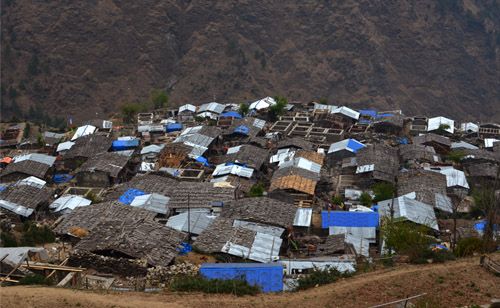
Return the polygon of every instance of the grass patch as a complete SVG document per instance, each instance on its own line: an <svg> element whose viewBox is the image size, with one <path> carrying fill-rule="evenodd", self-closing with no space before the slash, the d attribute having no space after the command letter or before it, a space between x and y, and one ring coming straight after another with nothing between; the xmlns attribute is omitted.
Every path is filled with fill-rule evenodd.
<svg viewBox="0 0 500 308"><path fill-rule="evenodd" d="M19 283L22 285L48 285L49 283L45 276L38 274L29 274L19 280Z"/></svg>
<svg viewBox="0 0 500 308"><path fill-rule="evenodd" d="M261 292L259 286L250 285L244 280L237 279L229 280L214 279L210 280L200 276L180 276L173 279L170 285L170 289L174 291L187 292L221 293L232 294L239 296L248 295L255 295Z"/></svg>

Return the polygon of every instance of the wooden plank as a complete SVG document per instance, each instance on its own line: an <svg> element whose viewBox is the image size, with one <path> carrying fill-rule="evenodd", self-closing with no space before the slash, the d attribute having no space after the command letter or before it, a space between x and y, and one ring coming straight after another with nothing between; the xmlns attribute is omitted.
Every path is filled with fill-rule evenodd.
<svg viewBox="0 0 500 308"><path fill-rule="evenodd" d="M57 287L63 287L67 285L73 278L75 274L75 272L69 272L57 285Z"/></svg>
<svg viewBox="0 0 500 308"><path fill-rule="evenodd" d="M418 298L427 294L428 293L423 293L418 295L417 295L406 298L403 299L390 302L378 305L372 306L369 308L376 308L383 307L396 304L399 303L406 302L412 299Z"/></svg>
<svg viewBox="0 0 500 308"><path fill-rule="evenodd" d="M60 264L59 265L59 266L63 266L68 262L69 258L67 258ZM48 279L49 278L55 274L56 270L54 269L46 278Z"/></svg>
<svg viewBox="0 0 500 308"><path fill-rule="evenodd" d="M81 268L65 266L61 266L47 263L36 262L32 262L28 263L27 261L27 264L22 264L21 266L25 268L28 268L40 270L58 270L62 271L79 272L86 270L85 268Z"/></svg>

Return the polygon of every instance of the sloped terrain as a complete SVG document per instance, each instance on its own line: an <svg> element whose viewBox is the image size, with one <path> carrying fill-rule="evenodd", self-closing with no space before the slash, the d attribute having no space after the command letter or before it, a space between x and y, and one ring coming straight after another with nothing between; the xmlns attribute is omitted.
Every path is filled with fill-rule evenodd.
<svg viewBox="0 0 500 308"><path fill-rule="evenodd" d="M479 266L479 257L440 264L428 265L408 265L357 275L332 284L300 292L266 295L239 297L217 295L161 293L157 294L135 293L96 293L64 289L33 287L14 287L0 288L0 300L3 308L18 307L20 302L24 303L24 307L54 308L63 307L152 307L309 307L367 307L419 294L426 293L425 301L433 307L462 307L468 305L490 303L491 299L500 299L500 279ZM494 254L493 259L500 260L500 254Z"/></svg>
<svg viewBox="0 0 500 308"><path fill-rule="evenodd" d="M172 104L210 101L238 101L279 94L304 102L323 97L335 104L347 104L354 107L369 106L392 109L401 108L408 114L440 114L453 117L486 120L500 118L500 3L494 0L318 1L187 1L136 1L104 0L63 2L53 1L2 0L2 66L1 70L2 98L2 114L6 117L21 111L28 113L30 106L38 106L54 115L90 118L115 111L124 102L145 100L152 88L168 89Z"/></svg>

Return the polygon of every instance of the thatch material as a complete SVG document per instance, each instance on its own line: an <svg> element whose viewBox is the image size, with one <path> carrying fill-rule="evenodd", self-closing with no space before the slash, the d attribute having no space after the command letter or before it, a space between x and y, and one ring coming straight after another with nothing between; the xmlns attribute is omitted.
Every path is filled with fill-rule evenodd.
<svg viewBox="0 0 500 308"><path fill-rule="evenodd" d="M294 157L302 157L315 163L322 165L324 161L325 155L314 151L299 150L297 150Z"/></svg>
<svg viewBox="0 0 500 308"><path fill-rule="evenodd" d="M287 203L274 199L263 197L258 197L254 198L245 198L232 202L229 207L225 207L221 213L221 217L249 221L282 227L292 226L293 224L297 208L294 204Z"/></svg>

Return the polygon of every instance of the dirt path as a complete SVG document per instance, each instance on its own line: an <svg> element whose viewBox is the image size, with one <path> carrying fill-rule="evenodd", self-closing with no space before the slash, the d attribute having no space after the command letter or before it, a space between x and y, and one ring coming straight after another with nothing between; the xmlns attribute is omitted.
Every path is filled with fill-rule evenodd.
<svg viewBox="0 0 500 308"><path fill-rule="evenodd" d="M265 295L250 297L238 297L222 295L160 293L156 294L111 292L103 293L41 287L30 287L24 286L0 288L0 304L1 308L22 307L56 308L61 307L138 307L145 308L168 307L280 307L366 307L426 292L428 300L437 305L444 307L451 307L475 304L487 303L494 298L500 298L500 278L488 273L478 265L478 257L442 264L418 266L414 265L405 265L379 271L362 274L332 284L301 292ZM494 258L500 261L500 254L496 254Z"/></svg>

